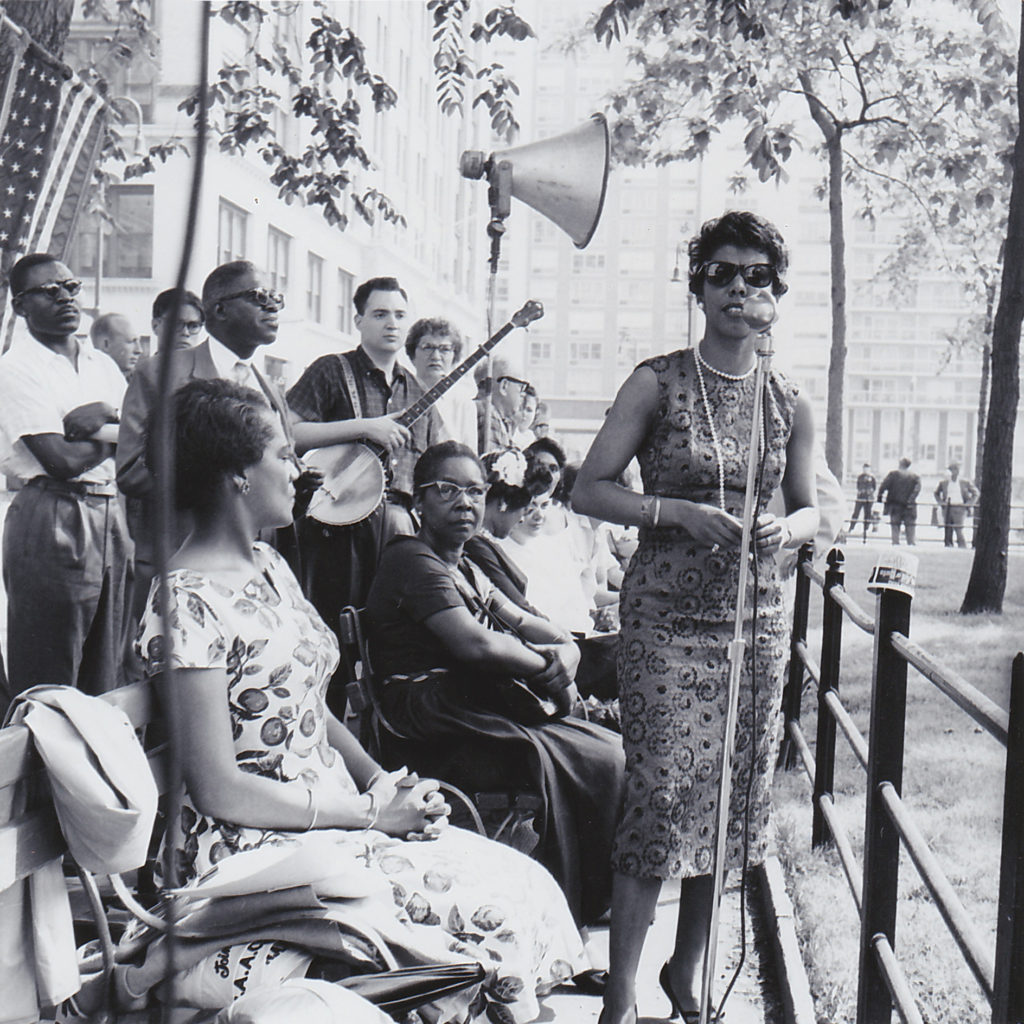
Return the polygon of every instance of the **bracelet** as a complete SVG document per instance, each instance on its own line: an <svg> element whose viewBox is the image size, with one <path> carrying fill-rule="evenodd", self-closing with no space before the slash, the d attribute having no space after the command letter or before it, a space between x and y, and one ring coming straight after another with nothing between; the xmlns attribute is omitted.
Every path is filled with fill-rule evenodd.
<svg viewBox="0 0 1024 1024"><path fill-rule="evenodd" d="M315 827L318 815L318 808L312 787L307 787L307 811L311 811L310 823L302 830L307 833Z"/></svg>
<svg viewBox="0 0 1024 1024"><path fill-rule="evenodd" d="M651 518L651 525L654 529L658 527L661 513L661 503L660 496L655 496L654 500L653 511Z"/></svg>
<svg viewBox="0 0 1024 1024"><path fill-rule="evenodd" d="M640 508L640 515L641 525L646 527L654 525L652 512L655 500L654 496L645 496L641 499Z"/></svg>
<svg viewBox="0 0 1024 1024"><path fill-rule="evenodd" d="M371 792L367 791L364 795L368 796L370 803L368 811L368 823L365 827L367 830L375 828L380 813L380 809L377 803L375 795Z"/></svg>
<svg viewBox="0 0 1024 1024"><path fill-rule="evenodd" d="M375 773L370 778L366 784L364 791L371 789L373 786L385 772L384 767L379 767Z"/></svg>

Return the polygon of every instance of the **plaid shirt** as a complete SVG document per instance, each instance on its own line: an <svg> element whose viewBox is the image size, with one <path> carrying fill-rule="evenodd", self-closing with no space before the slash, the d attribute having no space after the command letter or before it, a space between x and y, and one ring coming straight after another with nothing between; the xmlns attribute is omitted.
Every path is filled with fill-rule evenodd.
<svg viewBox="0 0 1024 1024"><path fill-rule="evenodd" d="M354 409L339 360L345 359L350 365L357 389L362 418L372 418L403 411L423 395L423 391L412 372L396 363L389 383L383 371L374 364L360 346L353 351L320 357L309 366L287 394L289 407L301 420L313 422L331 422L356 418ZM411 426L411 440L391 455L385 465L389 468L390 489L411 498L413 490L412 481L415 462L426 449L446 437L435 408L431 408Z"/></svg>

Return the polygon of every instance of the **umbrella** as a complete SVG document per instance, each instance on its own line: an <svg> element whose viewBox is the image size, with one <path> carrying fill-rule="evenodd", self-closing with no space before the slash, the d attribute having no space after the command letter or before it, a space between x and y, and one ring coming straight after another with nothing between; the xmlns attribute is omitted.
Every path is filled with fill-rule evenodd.
<svg viewBox="0 0 1024 1024"><path fill-rule="evenodd" d="M393 1017L399 1017L424 1004L466 988L483 980L487 973L483 963L474 962L446 965L424 965L400 968L385 972L350 976L337 982L379 1007Z"/></svg>

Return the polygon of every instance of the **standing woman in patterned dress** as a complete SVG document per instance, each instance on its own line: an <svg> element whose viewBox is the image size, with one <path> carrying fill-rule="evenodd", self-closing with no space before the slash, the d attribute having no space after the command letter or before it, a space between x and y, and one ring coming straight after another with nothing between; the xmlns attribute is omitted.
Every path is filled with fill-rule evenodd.
<svg viewBox="0 0 1024 1024"><path fill-rule="evenodd" d="M615 845L609 981L601 1024L634 1024L637 965L663 879L682 879L675 949L659 976L675 1017L698 1020L702 969L712 904L714 835L729 680L727 648L733 635L739 571L741 526L754 399L756 337L742 317L744 299L768 291L781 297L788 258L782 238L772 224L748 212L731 212L706 223L689 245L689 284L706 319L700 345L644 361L625 382L580 471L572 498L577 512L640 528L640 542L621 589L618 671L628 787ZM764 465L754 533L757 552L746 609L756 603L756 638L748 644L741 684L725 861L726 870L743 866L745 845L752 865L763 858L787 642L783 605L775 570L774 552L812 540L817 526L812 455L813 426L810 403L787 378L772 369L767 380L761 441ZM635 456L640 463L645 493L630 492L615 481ZM763 510L781 483L787 515L777 518Z"/></svg>

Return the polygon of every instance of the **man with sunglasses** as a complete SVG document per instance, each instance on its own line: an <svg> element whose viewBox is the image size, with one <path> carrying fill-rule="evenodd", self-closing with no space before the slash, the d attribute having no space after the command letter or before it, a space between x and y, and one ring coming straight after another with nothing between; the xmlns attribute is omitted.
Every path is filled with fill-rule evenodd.
<svg viewBox="0 0 1024 1024"><path fill-rule="evenodd" d="M203 286L202 305L207 335L194 347L176 347L172 355L170 382L171 394L189 380L222 378L233 381L263 393L281 420L287 437L291 439L291 424L285 400L277 385L260 371L254 358L260 347L276 340L279 313L285 297L269 288L265 276L250 261L240 260L220 265L209 274ZM144 451L147 423L157 398L158 355L140 362L128 387L118 439L117 484L128 499L129 524L136 546L132 612L136 620L141 615L155 569L155 507L153 501L153 479L146 464ZM188 531L188 522L180 518L176 535L170 539L169 551L173 553ZM188 300L179 308L178 319L183 325L197 322ZM309 477L296 484L297 493L308 483ZM162 315L170 315L170 305Z"/></svg>
<svg viewBox="0 0 1024 1024"><path fill-rule="evenodd" d="M71 684L96 695L121 683L120 659L125 581L131 545L114 481L114 439L126 381L112 358L76 338L81 316L77 297L82 285L62 262L49 254L34 253L17 260L9 275L12 310L25 321L28 336L20 337L0 361L0 469L23 482L4 520L3 573L8 599L8 639L9 697L35 684Z"/></svg>

